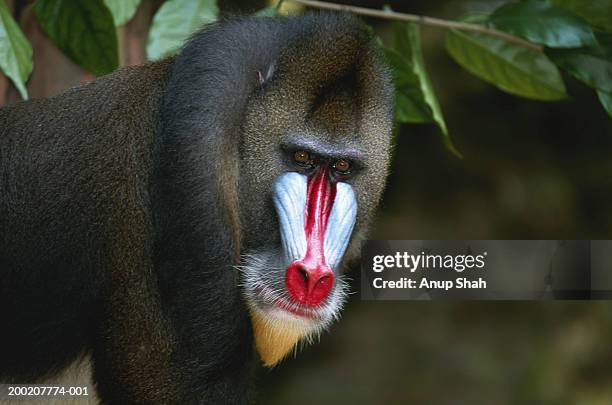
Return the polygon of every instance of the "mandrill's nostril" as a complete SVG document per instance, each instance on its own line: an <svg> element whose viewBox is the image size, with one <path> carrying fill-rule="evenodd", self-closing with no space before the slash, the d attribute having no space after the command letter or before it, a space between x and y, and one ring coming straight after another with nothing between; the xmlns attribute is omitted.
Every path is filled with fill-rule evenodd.
<svg viewBox="0 0 612 405"><path fill-rule="evenodd" d="M330 276L326 275L324 275L317 280L317 284L324 284L329 282Z"/></svg>
<svg viewBox="0 0 612 405"><path fill-rule="evenodd" d="M287 270L285 280L287 289L292 299L299 304L313 307L321 304L329 294L333 286L334 278L333 273L328 265L321 265L309 266L300 261L296 261L289 266Z"/></svg>
<svg viewBox="0 0 612 405"><path fill-rule="evenodd" d="M300 266L299 268L298 266L298 270L302 276L305 282L307 283L309 278L308 273L306 269L306 268Z"/></svg>

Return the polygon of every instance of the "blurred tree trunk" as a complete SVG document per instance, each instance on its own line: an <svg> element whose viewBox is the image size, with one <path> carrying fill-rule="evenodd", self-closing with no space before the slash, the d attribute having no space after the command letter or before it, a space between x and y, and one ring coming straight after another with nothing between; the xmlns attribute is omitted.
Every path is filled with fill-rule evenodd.
<svg viewBox="0 0 612 405"><path fill-rule="evenodd" d="M120 64L121 66L136 65L146 62L146 43L149 30L154 14L160 6L162 2L161 0L143 0L133 18L126 24L118 28L117 35L118 36Z"/></svg>

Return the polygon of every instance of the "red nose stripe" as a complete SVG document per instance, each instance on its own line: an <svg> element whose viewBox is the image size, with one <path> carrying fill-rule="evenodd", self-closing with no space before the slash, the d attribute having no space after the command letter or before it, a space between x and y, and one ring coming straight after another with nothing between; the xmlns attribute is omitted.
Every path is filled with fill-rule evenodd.
<svg viewBox="0 0 612 405"><path fill-rule="evenodd" d="M308 180L305 214L305 232L307 247L305 255L301 260L297 260L288 267L286 275L286 286L293 299L302 305L311 306L317 306L327 297L333 285L334 278L333 273L326 260L324 249L324 237L327 224L336 193L336 186L330 176L329 168L323 167L318 170Z"/></svg>
<svg viewBox="0 0 612 405"><path fill-rule="evenodd" d="M314 265L327 265L324 250L324 235L336 192L336 185L330 181L329 169L325 167L317 171L308 181L305 220L305 232L307 243L307 251L303 262Z"/></svg>

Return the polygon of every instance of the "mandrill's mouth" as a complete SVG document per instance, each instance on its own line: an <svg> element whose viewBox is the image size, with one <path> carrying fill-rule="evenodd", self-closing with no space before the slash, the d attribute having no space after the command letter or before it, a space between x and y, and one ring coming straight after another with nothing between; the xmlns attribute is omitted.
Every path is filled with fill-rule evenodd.
<svg viewBox="0 0 612 405"><path fill-rule="evenodd" d="M247 303L252 310L265 314L267 318L273 321L296 323L306 326L314 331L320 331L339 318L339 314L348 294L348 286L342 277L337 277L331 290L327 297L316 306L304 305L295 300L285 286L273 279L283 273L276 269L269 270L262 274L256 269L264 267L261 262L267 261L263 258L257 258L248 255L248 261L240 268L245 278L243 284L244 292Z"/></svg>
<svg viewBox="0 0 612 405"><path fill-rule="evenodd" d="M278 308L289 312L297 316L313 319L314 318L320 318L320 314L317 312L309 308L296 308L291 305L285 301L282 300L277 303Z"/></svg>
<svg viewBox="0 0 612 405"><path fill-rule="evenodd" d="M308 307L293 303L281 296L274 298L273 304L264 304L267 308L268 311L276 309L284 311L296 316L313 320L323 320L324 313L316 308ZM274 295L269 289L260 289L256 292L259 297Z"/></svg>
<svg viewBox="0 0 612 405"><path fill-rule="evenodd" d="M252 300L262 310L273 316L276 311L276 318L285 318L293 316L315 323L327 324L334 318L336 318L343 304L346 294L343 290L337 297L333 294L329 297L329 302L324 302L314 307L302 305L297 303L285 294L279 294L274 292L271 288L265 287L259 287L254 291L256 299ZM345 283L341 282L344 287Z"/></svg>

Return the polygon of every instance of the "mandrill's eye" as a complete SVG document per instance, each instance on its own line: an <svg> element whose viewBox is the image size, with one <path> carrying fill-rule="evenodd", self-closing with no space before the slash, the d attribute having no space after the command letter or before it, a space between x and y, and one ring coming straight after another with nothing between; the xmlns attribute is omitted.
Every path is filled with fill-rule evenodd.
<svg viewBox="0 0 612 405"><path fill-rule="evenodd" d="M349 174L350 172L351 166L350 162L344 159L338 159L334 164L334 169L338 172L342 174Z"/></svg>
<svg viewBox="0 0 612 405"><path fill-rule="evenodd" d="M307 151L299 150L294 153L294 160L298 163L306 165L311 163L311 159L310 155Z"/></svg>

